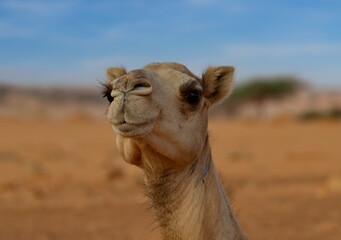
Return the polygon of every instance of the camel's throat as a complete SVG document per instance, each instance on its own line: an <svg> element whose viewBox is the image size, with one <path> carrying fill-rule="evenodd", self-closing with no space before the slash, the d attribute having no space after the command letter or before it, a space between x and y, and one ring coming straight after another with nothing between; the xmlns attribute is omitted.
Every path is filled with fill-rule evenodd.
<svg viewBox="0 0 341 240"><path fill-rule="evenodd" d="M155 213L158 219L164 237L168 240L178 240L182 239L186 240L217 239L244 239L238 223L230 207L219 178L211 158L210 149L208 145L204 150L200 159L194 164L182 170L169 173L157 178L147 180L147 194L151 201Z"/></svg>

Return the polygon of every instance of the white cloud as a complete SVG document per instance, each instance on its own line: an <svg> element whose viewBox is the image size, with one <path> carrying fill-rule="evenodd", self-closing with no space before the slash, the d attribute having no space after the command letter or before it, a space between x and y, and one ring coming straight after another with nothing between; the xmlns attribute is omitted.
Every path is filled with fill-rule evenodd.
<svg viewBox="0 0 341 240"><path fill-rule="evenodd" d="M40 0L0 0L0 10L5 10L8 14L0 20L0 39L11 38L28 38L33 37L42 32L46 33L46 26L49 22L49 18L61 17L68 13L78 4L80 0L72 0L68 1L64 0L58 1L52 1L48 0L44 1ZM36 24L32 24L33 21Z"/></svg>
<svg viewBox="0 0 341 240"><path fill-rule="evenodd" d="M224 0L226 1L218 0L186 0L185 2L192 6L197 7L212 7L219 8L219 10L223 10L228 13L241 14L249 13L250 12L255 10L253 6L252 8L249 4L245 4L245 2L238 0Z"/></svg>
<svg viewBox="0 0 341 240"><path fill-rule="evenodd" d="M78 4L78 0L62 1L52 1L32 0L5 0L0 3L0 7L10 11L18 12L35 15L44 16L51 16L59 14L64 12L72 8L76 5Z"/></svg>
<svg viewBox="0 0 341 240"><path fill-rule="evenodd" d="M241 58L266 57L280 57L303 56L312 56L317 55L341 53L341 45L325 44L306 44L298 45L276 44L277 45L271 44L259 44L261 45L253 44L237 44L233 45L229 45L225 50L225 53L230 56Z"/></svg>
<svg viewBox="0 0 341 240"><path fill-rule="evenodd" d="M218 1L219 0L187 0L187 2L191 3L189 4L198 5L205 5L214 3Z"/></svg>

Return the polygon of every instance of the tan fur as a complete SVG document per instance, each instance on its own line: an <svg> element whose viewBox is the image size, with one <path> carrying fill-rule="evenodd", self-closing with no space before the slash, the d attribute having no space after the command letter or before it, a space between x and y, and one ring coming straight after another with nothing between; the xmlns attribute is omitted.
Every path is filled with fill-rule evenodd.
<svg viewBox="0 0 341 240"><path fill-rule="evenodd" d="M214 104L222 100L227 97L230 93L232 89L232 84L233 78L234 68L230 66L224 66L220 67L209 67L203 74L203 78L205 93L205 97L213 104Z"/></svg>
<svg viewBox="0 0 341 240"><path fill-rule="evenodd" d="M107 69L107 82L109 82L109 83L113 80L118 78L126 74L126 70L122 67L112 67Z"/></svg>
<svg viewBox="0 0 341 240"><path fill-rule="evenodd" d="M198 77L193 74L187 67L181 64L173 62L167 62L163 63L151 63L143 67L146 69L154 70L165 69L173 69L177 71L181 72L200 81L201 81Z"/></svg>
<svg viewBox="0 0 341 240"><path fill-rule="evenodd" d="M176 63L154 63L146 65L143 69L128 72L122 69L112 68L108 69L108 81L112 90L110 94L115 99L111 103L108 110L108 117L116 134L116 142L119 150L124 160L131 164L139 166L145 173L146 193L150 199L161 228L164 238L168 240L205 240L209 239L220 240L230 239L237 240L246 239L231 208L212 160L207 131L208 109L211 104L220 101L230 91L233 72L233 67L225 67L209 68L200 79L192 73L183 65ZM203 96L194 102L190 101L192 92L196 95L202 92Z"/></svg>

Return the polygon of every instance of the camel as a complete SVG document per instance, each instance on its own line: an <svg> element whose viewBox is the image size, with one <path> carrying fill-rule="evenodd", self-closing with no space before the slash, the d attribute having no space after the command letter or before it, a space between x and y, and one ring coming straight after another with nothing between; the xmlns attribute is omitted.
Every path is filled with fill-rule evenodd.
<svg viewBox="0 0 341 240"><path fill-rule="evenodd" d="M247 236L243 232L232 209L212 159L207 127L208 121L208 110L210 106L223 100L231 91L234 69L230 66L210 67L203 73L202 78L197 77L182 64L168 62L149 64L140 69L127 72L123 67L107 68L107 81L105 85L104 94L110 104L108 108L107 116L116 135L116 143L121 155L126 162L137 166L143 170L145 177L145 190L160 227L163 238L167 240L233 240L246 240Z"/></svg>

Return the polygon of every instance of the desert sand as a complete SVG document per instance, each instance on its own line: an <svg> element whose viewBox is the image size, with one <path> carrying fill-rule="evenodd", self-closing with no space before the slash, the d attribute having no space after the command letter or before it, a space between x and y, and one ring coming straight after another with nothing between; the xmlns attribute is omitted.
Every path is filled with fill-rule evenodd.
<svg viewBox="0 0 341 240"><path fill-rule="evenodd" d="M104 118L99 120L80 117L65 120L4 118L0 118L0 239L8 240L35 239L116 239L120 240L161 239L157 224L149 208L148 201L143 193L143 175L139 169L123 162L115 146L115 135ZM250 121L228 120L222 119L211 119L209 129L214 159L234 208L244 229L252 240L272 239L281 240L339 240L341 235L341 122L301 122L293 120L279 121Z"/></svg>

